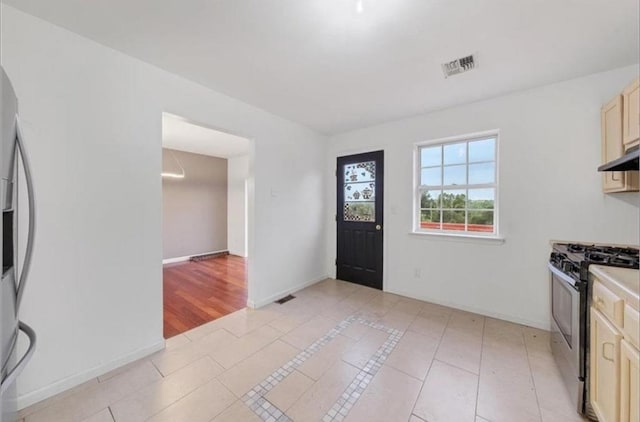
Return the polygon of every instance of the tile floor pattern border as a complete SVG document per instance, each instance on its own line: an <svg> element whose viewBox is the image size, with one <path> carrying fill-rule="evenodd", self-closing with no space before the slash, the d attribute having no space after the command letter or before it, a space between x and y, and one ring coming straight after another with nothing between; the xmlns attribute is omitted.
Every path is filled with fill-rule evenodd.
<svg viewBox="0 0 640 422"><path fill-rule="evenodd" d="M352 324L356 322L387 333L389 337L381 347L376 351L326 414L322 417L322 422L341 422L346 416L396 346L403 335L404 331L392 328L352 315L340 322L326 334L317 340L284 365L277 369L243 396L241 400L259 417L266 422L292 422L285 412L263 397L281 382L297 368Z"/></svg>

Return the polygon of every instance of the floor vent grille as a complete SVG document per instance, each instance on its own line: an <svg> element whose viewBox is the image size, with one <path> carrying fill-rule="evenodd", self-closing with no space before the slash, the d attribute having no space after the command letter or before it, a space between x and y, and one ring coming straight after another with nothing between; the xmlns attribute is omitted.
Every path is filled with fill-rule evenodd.
<svg viewBox="0 0 640 422"><path fill-rule="evenodd" d="M288 295L276 301L274 303L283 304L295 298L296 297L292 295Z"/></svg>
<svg viewBox="0 0 640 422"><path fill-rule="evenodd" d="M191 256L188 260L196 262L200 261L216 258L223 256L229 255L229 251L221 251L223 252L218 252L206 254Z"/></svg>

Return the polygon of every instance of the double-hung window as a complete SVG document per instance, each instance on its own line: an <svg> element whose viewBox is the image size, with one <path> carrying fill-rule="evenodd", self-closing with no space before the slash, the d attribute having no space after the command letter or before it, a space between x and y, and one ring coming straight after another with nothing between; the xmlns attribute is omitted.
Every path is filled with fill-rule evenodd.
<svg viewBox="0 0 640 422"><path fill-rule="evenodd" d="M498 132L494 131L485 133L417 144L416 151L415 221L414 232L498 237L497 207L498 193L497 166Z"/></svg>

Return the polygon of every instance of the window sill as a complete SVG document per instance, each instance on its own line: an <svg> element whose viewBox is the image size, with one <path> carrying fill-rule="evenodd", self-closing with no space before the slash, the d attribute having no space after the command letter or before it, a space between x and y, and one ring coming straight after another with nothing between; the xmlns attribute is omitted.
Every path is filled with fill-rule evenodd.
<svg viewBox="0 0 640 422"><path fill-rule="evenodd" d="M440 238L443 240L449 240L462 242L479 243L500 244L504 244L506 240L505 238L497 236L485 236L465 234L425 232L412 231L408 233L413 236L424 237Z"/></svg>

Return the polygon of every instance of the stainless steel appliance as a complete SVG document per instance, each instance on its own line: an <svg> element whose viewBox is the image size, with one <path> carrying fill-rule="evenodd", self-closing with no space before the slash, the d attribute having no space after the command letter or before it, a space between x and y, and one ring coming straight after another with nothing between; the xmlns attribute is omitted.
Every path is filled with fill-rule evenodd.
<svg viewBox="0 0 640 422"><path fill-rule="evenodd" d="M553 247L548 266L550 271L551 287L551 346L554 357L579 413L591 418L596 419L589 403L589 330L588 309L590 305L590 290L588 267L593 264L633 268L639 268L638 249L612 246L556 243Z"/></svg>
<svg viewBox="0 0 640 422"><path fill-rule="evenodd" d="M1 179L0 200L3 216L0 232L2 236L2 274L0 284L0 369L0 422L12 422L16 420L16 379L30 359L35 349L36 337L32 329L17 318L30 266L35 232L35 209L33 187L29 163L24 147L24 143L19 124L17 99L12 86L4 70L0 66L0 175ZM25 175L24 180L27 190L29 214L27 242L24 261L18 274L17 228L18 208L17 194L19 158ZM19 331L24 332L29 339L29 345L25 354L18 359L16 351Z"/></svg>
<svg viewBox="0 0 640 422"><path fill-rule="evenodd" d="M626 171L633 170L637 171L640 170L640 147L634 147L626 152L623 156L619 158L604 164L598 167L598 171Z"/></svg>

